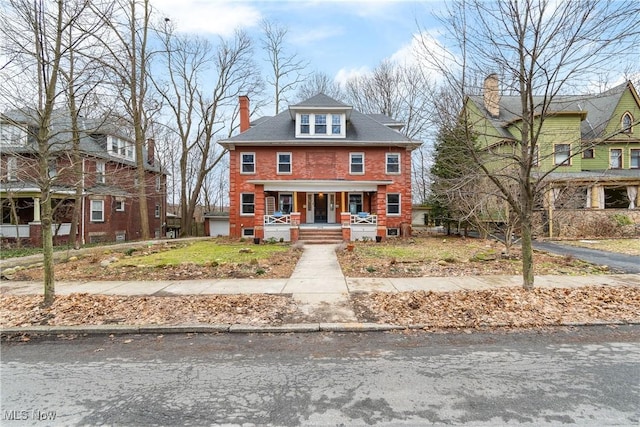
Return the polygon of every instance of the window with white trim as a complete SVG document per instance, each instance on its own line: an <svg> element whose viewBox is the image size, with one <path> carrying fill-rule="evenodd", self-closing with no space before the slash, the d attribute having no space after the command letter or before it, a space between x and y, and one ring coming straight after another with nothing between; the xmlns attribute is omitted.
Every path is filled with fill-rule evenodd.
<svg viewBox="0 0 640 427"><path fill-rule="evenodd" d="M241 171L240 169L241 174L255 174L255 153L241 153Z"/></svg>
<svg viewBox="0 0 640 427"><path fill-rule="evenodd" d="M155 178L155 189L158 193L161 189L161 178L158 174Z"/></svg>
<svg viewBox="0 0 640 427"><path fill-rule="evenodd" d="M327 123L326 118L327 120L326 114L316 114L314 115L315 121L314 120L315 125L314 130L315 130L315 134L327 134Z"/></svg>
<svg viewBox="0 0 640 427"><path fill-rule="evenodd" d="M310 113L299 114L296 117L296 137L313 138L345 138L346 114Z"/></svg>
<svg viewBox="0 0 640 427"><path fill-rule="evenodd" d="M400 174L400 153L386 153L386 174Z"/></svg>
<svg viewBox="0 0 640 427"><path fill-rule="evenodd" d="M49 178L53 178L57 177L58 173L57 168L57 163L56 159L50 159L48 163L48 176Z"/></svg>
<svg viewBox="0 0 640 427"><path fill-rule="evenodd" d="M630 168L636 169L640 168L640 149L631 149L630 152Z"/></svg>
<svg viewBox="0 0 640 427"><path fill-rule="evenodd" d="M349 153L350 159L350 174L364 174L365 170L364 159L364 153Z"/></svg>
<svg viewBox="0 0 640 427"><path fill-rule="evenodd" d="M610 168L613 169L621 169L622 167L622 149L611 149L610 152Z"/></svg>
<svg viewBox="0 0 640 427"><path fill-rule="evenodd" d="M117 197L115 201L115 211L120 212L124 212L125 210L125 199L122 197Z"/></svg>
<svg viewBox="0 0 640 427"><path fill-rule="evenodd" d="M277 153L277 174L292 174L292 153Z"/></svg>
<svg viewBox="0 0 640 427"><path fill-rule="evenodd" d="M387 215L400 215L401 212L400 207L400 194L394 193L389 193L386 195L387 201L387 210L386 208Z"/></svg>
<svg viewBox="0 0 640 427"><path fill-rule="evenodd" d="M7 176L6 176L8 181L16 181L17 179L17 157L11 156L7 158L6 168L7 170Z"/></svg>
<svg viewBox="0 0 640 427"><path fill-rule="evenodd" d="M334 114L330 117L332 117L332 134L336 135L341 133L342 120L341 115Z"/></svg>
<svg viewBox="0 0 640 427"><path fill-rule="evenodd" d="M301 114L300 117L300 133L303 134L309 134L310 132L310 115L308 114Z"/></svg>
<svg viewBox="0 0 640 427"><path fill-rule="evenodd" d="M104 222L104 200L91 200L90 208L91 220L93 222Z"/></svg>
<svg viewBox="0 0 640 427"><path fill-rule="evenodd" d="M5 122L0 124L0 145L26 145L27 141L27 134L26 130L18 126Z"/></svg>
<svg viewBox="0 0 640 427"><path fill-rule="evenodd" d="M106 165L104 161L96 161L96 183L104 184L106 181Z"/></svg>
<svg viewBox="0 0 640 427"><path fill-rule="evenodd" d="M570 144L554 144L554 165L570 165Z"/></svg>
<svg viewBox="0 0 640 427"><path fill-rule="evenodd" d="M155 218L160 218L161 214L161 208L159 204L156 204L154 214Z"/></svg>
<svg viewBox="0 0 640 427"><path fill-rule="evenodd" d="M107 136L107 147L109 154L132 161L135 161L135 149L133 143L124 140L113 136Z"/></svg>
<svg viewBox="0 0 640 427"><path fill-rule="evenodd" d="M254 230L254 228L243 228L242 231L242 236L245 237L253 237L255 233Z"/></svg>
<svg viewBox="0 0 640 427"><path fill-rule="evenodd" d="M240 210L241 215L253 215L255 212L255 197L254 193L241 193L241 212Z"/></svg>

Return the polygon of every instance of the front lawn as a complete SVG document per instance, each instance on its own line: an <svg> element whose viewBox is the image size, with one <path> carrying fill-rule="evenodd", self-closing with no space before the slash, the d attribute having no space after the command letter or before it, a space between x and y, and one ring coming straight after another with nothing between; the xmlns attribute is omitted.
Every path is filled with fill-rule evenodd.
<svg viewBox="0 0 640 427"><path fill-rule="evenodd" d="M416 237L408 239L390 239L385 243L363 242L356 242L352 251L346 250L338 250L338 257L344 274L349 277L435 277L485 275L518 275L522 272L519 248L513 248L509 257L502 253L504 246L498 242L491 240L471 239L455 236L437 237ZM534 252L535 274L551 274L572 275L601 274L607 272L601 268L574 258L543 253Z"/></svg>

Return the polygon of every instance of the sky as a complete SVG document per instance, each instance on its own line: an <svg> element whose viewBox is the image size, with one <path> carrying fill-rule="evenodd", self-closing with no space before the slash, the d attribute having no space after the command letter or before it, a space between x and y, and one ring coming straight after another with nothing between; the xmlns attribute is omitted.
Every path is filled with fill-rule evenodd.
<svg viewBox="0 0 640 427"><path fill-rule="evenodd" d="M178 31L214 36L230 37L236 29L243 29L256 40L261 36L260 21L265 19L288 28L287 41L288 53L296 53L300 59L309 61L309 71L318 71L326 74L340 83L353 74L363 73L374 68L384 59L405 57L410 49L413 36L418 30L417 20L422 28L436 28L438 23L432 16L443 3L434 0L412 1L390 0L347 1L331 0L274 0L270 1L240 0L152 0L152 4L170 19Z"/></svg>

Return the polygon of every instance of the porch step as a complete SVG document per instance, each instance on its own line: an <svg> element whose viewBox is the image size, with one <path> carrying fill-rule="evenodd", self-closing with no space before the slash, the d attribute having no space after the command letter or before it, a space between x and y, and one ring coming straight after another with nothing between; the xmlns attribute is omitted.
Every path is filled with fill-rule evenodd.
<svg viewBox="0 0 640 427"><path fill-rule="evenodd" d="M323 228L313 229L301 228L299 232L299 240L307 244L327 244L340 243L343 241L342 236L342 232L341 228Z"/></svg>

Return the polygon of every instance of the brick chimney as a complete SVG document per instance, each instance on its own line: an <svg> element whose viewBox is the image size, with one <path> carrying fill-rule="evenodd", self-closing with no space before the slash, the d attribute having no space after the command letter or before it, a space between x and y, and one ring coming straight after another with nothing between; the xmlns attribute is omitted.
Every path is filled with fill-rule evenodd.
<svg viewBox="0 0 640 427"><path fill-rule="evenodd" d="M486 77L484 81L483 94L484 106L488 113L493 117L498 117L500 112L499 104L500 102L499 83L499 79L497 74L493 73Z"/></svg>
<svg viewBox="0 0 640 427"><path fill-rule="evenodd" d="M149 165L154 165L155 163L155 140L152 138L148 138L146 142L147 144L147 161Z"/></svg>
<svg viewBox="0 0 640 427"><path fill-rule="evenodd" d="M243 96L239 96L239 102L240 124L240 131L241 133L249 129L250 123L249 97L245 95L241 95Z"/></svg>

